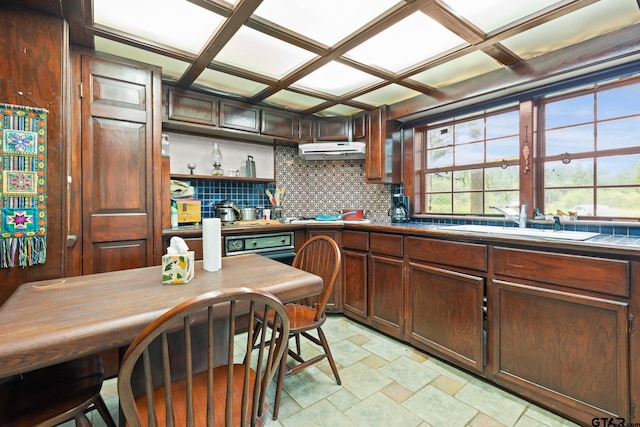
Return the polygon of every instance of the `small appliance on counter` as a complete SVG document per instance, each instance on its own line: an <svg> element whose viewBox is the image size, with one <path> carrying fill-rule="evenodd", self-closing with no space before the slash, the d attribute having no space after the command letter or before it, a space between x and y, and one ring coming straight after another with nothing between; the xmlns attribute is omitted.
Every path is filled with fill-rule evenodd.
<svg viewBox="0 0 640 427"><path fill-rule="evenodd" d="M404 222L410 222L409 207L409 197L402 194L394 194L392 200L392 206L388 213L391 218L391 222L395 223Z"/></svg>
<svg viewBox="0 0 640 427"><path fill-rule="evenodd" d="M238 205L235 201L227 199L221 201L215 205L215 213L216 217L220 218L222 223L231 223L240 220L241 214Z"/></svg>

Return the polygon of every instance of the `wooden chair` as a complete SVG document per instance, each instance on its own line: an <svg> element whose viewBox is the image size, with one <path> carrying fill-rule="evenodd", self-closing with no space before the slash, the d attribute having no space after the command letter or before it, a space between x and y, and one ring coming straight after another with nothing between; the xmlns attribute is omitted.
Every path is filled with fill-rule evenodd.
<svg viewBox="0 0 640 427"><path fill-rule="evenodd" d="M289 332L289 322L282 303L268 292L255 289L237 288L210 292L188 300L171 309L145 328L130 345L121 363L118 385L121 408L129 426L247 426L262 425L268 413L267 389L286 348L286 338ZM272 335L261 334L258 345L254 349L252 335L257 324L255 314L259 310L274 318L275 328ZM141 368L144 384L142 396L134 396L135 368ZM207 333L204 347L199 351L193 332L199 326ZM237 316L247 314L240 318L248 320L247 333L236 334ZM224 362L217 366L214 356L223 347ZM199 370L196 358L206 355L203 369ZM154 356L159 358L158 370L153 367ZM155 354L149 345L158 344ZM221 321L225 328L220 328Z"/></svg>
<svg viewBox="0 0 640 427"><path fill-rule="evenodd" d="M75 419L75 426L82 427L93 425L84 414L95 407L109 427L117 427L100 394L104 376L102 360L98 355L92 355L25 373L0 381L0 427L48 427L57 425Z"/></svg>
<svg viewBox="0 0 640 427"><path fill-rule="evenodd" d="M320 235L309 239L298 251L293 261L293 266L319 276L323 279L323 289L320 294L296 303L288 303L285 307L290 323L289 338L296 338L296 352L287 347L287 353L299 363L290 369L286 369L287 355L282 358L277 380L277 385L273 413L273 419L277 419L284 375L294 374L327 358L338 385L342 383L326 337L321 328L326 319L325 309L329 298L332 292L340 270L341 256L339 248L335 241L329 237ZM301 355L300 339L301 335L316 345L320 347L323 353L307 360L303 359ZM267 315L267 324L269 328L273 327L272 319ZM317 337L310 334L313 329L317 331ZM260 314L259 322L264 317ZM255 342L258 336L256 332Z"/></svg>

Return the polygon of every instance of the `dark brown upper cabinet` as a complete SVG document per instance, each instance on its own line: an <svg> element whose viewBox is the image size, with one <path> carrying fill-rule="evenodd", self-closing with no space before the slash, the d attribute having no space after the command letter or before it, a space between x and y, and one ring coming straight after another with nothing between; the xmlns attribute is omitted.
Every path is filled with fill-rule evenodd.
<svg viewBox="0 0 640 427"><path fill-rule="evenodd" d="M260 108L256 106L249 104L221 99L219 106L219 127L224 128L233 129L256 133L260 132Z"/></svg>
<svg viewBox="0 0 640 427"><path fill-rule="evenodd" d="M207 95L189 91L168 87L164 87L163 92L163 121L173 121L193 123L212 126L217 126L218 106L218 99Z"/></svg>
<svg viewBox="0 0 640 427"><path fill-rule="evenodd" d="M313 140L314 122L313 117L302 117L299 121L299 129L298 138L303 141L311 142Z"/></svg>
<svg viewBox="0 0 640 427"><path fill-rule="evenodd" d="M352 141L364 141L366 137L367 125L366 127L367 122L367 118L366 113L361 113L352 117Z"/></svg>
<svg viewBox="0 0 640 427"><path fill-rule="evenodd" d="M316 130L316 141L350 141L351 127L351 118L347 116L348 117L334 117L317 119L315 124Z"/></svg>
<svg viewBox="0 0 640 427"><path fill-rule="evenodd" d="M299 115L277 110L264 108L262 110L261 134L291 139L296 139L298 132Z"/></svg>
<svg viewBox="0 0 640 427"><path fill-rule="evenodd" d="M367 113L368 130L366 138L365 178L368 183L398 183L402 182L402 163L403 157L402 147L403 143L402 138L402 133L396 125L396 122L387 120L387 107L383 107Z"/></svg>

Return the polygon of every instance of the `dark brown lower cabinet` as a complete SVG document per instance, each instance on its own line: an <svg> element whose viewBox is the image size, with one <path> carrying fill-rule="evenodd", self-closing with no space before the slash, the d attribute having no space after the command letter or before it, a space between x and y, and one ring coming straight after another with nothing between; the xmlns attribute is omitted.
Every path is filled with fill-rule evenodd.
<svg viewBox="0 0 640 427"><path fill-rule="evenodd" d="M342 312L342 273L340 272L333 290L326 307L327 312ZM309 239L318 235L324 235L330 237L337 243L340 248L341 244L341 230L309 230L308 235Z"/></svg>
<svg viewBox="0 0 640 427"><path fill-rule="evenodd" d="M619 417L629 420L629 375L628 304L603 298L586 296L509 281L493 280L492 285L495 291L491 300L492 320L493 365L490 373L493 380L525 396L531 397L549 407L590 425L593 418L604 417Z"/></svg>
<svg viewBox="0 0 640 427"><path fill-rule="evenodd" d="M355 319L366 323L368 315L367 304L368 306L368 293L367 289L368 279L367 271L368 261L368 253L351 249L343 249L342 254L343 276L343 313L348 316Z"/></svg>
<svg viewBox="0 0 640 427"><path fill-rule="evenodd" d="M381 331L398 338L402 338L404 331L404 285L403 281L404 259L392 257L386 255L370 254L369 259L369 311L372 326Z"/></svg>
<svg viewBox="0 0 640 427"><path fill-rule="evenodd" d="M409 332L410 342L415 345L477 373L482 373L484 361L483 305L485 278L440 268L417 262L409 262L408 275L410 293L409 300Z"/></svg>

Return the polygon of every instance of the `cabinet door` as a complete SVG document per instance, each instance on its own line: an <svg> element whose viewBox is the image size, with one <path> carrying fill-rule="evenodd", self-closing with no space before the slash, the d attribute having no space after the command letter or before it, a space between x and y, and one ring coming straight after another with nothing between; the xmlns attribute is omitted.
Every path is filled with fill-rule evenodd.
<svg viewBox="0 0 640 427"><path fill-rule="evenodd" d="M262 109L262 115L261 134L292 139L297 137L298 127L298 121L299 117L297 115L280 111L268 109Z"/></svg>
<svg viewBox="0 0 640 427"><path fill-rule="evenodd" d="M82 169L83 243L83 274L88 274L154 265L154 242L160 248L161 237L160 208L153 203L161 200L160 172L161 167L160 96L160 73L151 69L83 54L81 60L81 77L85 93L81 101ZM156 263L161 261L157 256Z"/></svg>
<svg viewBox="0 0 640 427"><path fill-rule="evenodd" d="M211 96L183 90L166 87L163 92L164 92L163 100L166 104L164 121L172 121L185 122L213 126L217 126L217 99Z"/></svg>
<svg viewBox="0 0 640 427"><path fill-rule="evenodd" d="M343 296L343 313L348 316L364 322L368 322L367 315L367 260L368 256L366 252L344 249L342 252L343 276L343 285L344 289Z"/></svg>
<svg viewBox="0 0 640 427"><path fill-rule="evenodd" d="M386 131L386 114L382 108L369 113L367 117L369 126L369 130L366 141L365 176L367 182L383 182L384 174L384 142Z"/></svg>
<svg viewBox="0 0 640 427"><path fill-rule="evenodd" d="M329 118L321 118L317 119L315 124L316 128L316 141L350 141L350 117L331 117Z"/></svg>
<svg viewBox="0 0 640 427"><path fill-rule="evenodd" d="M626 303L590 297L512 282L493 280L492 286L495 291L488 301L491 323L493 359L491 374L497 382L555 408L589 425L594 417L620 417L629 420L629 376L628 307Z"/></svg>
<svg viewBox="0 0 640 427"><path fill-rule="evenodd" d="M401 183L403 178L403 147L402 132L394 122L387 121L387 109L384 107L371 112L367 116L366 150L365 165L365 178L367 182L376 183Z"/></svg>
<svg viewBox="0 0 640 427"><path fill-rule="evenodd" d="M313 140L314 130L314 119L310 117L300 118L299 125L298 138L303 141L311 142Z"/></svg>
<svg viewBox="0 0 640 427"><path fill-rule="evenodd" d="M333 290L326 307L327 312L342 312L342 271L340 271ZM340 248L341 244L341 236L339 230L310 230L307 237L311 238L320 235L324 235L330 237L337 243Z"/></svg>
<svg viewBox="0 0 640 427"><path fill-rule="evenodd" d="M400 258L371 254L369 258L369 311L372 325L381 331L401 339L404 331L404 282L403 278L404 260Z"/></svg>
<svg viewBox="0 0 640 427"><path fill-rule="evenodd" d="M221 128L227 128L241 130L258 133L260 130L260 109L252 105L228 100L220 100L219 113L219 123Z"/></svg>
<svg viewBox="0 0 640 427"><path fill-rule="evenodd" d="M353 141L364 141L366 136L367 124L367 115L364 113L362 113L352 117L352 137Z"/></svg>
<svg viewBox="0 0 640 427"><path fill-rule="evenodd" d="M483 302L485 278L479 277L418 263L410 262L409 267L409 312L411 316L409 320L409 335L411 343L434 353L478 373L482 373L484 363Z"/></svg>

